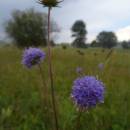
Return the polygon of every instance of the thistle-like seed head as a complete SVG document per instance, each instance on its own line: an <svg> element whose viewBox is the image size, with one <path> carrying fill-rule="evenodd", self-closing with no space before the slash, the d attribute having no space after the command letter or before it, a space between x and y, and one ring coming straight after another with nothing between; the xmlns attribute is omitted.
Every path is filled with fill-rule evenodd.
<svg viewBox="0 0 130 130"><path fill-rule="evenodd" d="M58 7L58 4L63 1L55 0L38 0L39 3L47 7Z"/></svg>

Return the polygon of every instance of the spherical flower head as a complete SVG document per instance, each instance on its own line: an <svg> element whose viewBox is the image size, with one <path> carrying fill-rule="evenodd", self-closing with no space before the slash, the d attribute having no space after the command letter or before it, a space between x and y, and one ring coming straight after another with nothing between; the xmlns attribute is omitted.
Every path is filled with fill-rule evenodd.
<svg viewBox="0 0 130 130"><path fill-rule="evenodd" d="M23 52L23 57L22 62L27 68L31 68L33 66L40 64L43 59L44 61L45 55L45 54L41 49L35 48L28 48L30 49L25 49L24 54Z"/></svg>
<svg viewBox="0 0 130 130"><path fill-rule="evenodd" d="M99 103L103 103L104 101L104 86L102 82L98 80L93 76L87 76L79 78L74 81L72 91L71 96L74 102L79 109L88 109L94 107Z"/></svg>
<svg viewBox="0 0 130 130"><path fill-rule="evenodd" d="M38 0L40 4L41 4L47 7L57 7L58 5L61 1L57 0Z"/></svg>
<svg viewBox="0 0 130 130"><path fill-rule="evenodd" d="M98 64L99 71L100 69L102 71L104 68L104 64L102 63Z"/></svg>

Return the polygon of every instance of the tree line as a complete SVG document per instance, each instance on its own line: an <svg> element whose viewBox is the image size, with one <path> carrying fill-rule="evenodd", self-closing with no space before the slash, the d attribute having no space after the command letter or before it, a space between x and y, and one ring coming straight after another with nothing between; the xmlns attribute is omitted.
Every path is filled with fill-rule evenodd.
<svg viewBox="0 0 130 130"><path fill-rule="evenodd" d="M87 32L85 22L81 20L77 20L73 25L71 29L72 33L72 37L75 37L74 42L73 40L72 46L77 47L83 48L92 47L96 47L109 48L109 49L118 46L116 45L121 45L122 47L122 48L126 49L130 49L130 41L125 41L119 42L117 37L114 32L110 31L103 31L98 34L95 40L93 40L90 44L86 44L86 41L87 37L86 39Z"/></svg>
<svg viewBox="0 0 130 130"><path fill-rule="evenodd" d="M14 43L19 47L39 46L42 45L42 46L46 46L47 44L47 14L45 13L37 12L33 9L29 9L25 11L16 10L12 12L12 18L7 21L5 25L5 30L10 38L12 38L13 42ZM57 25L55 21L51 20L51 33L54 33L59 31L58 25ZM54 45L54 42L52 37L51 42L51 44Z"/></svg>
<svg viewBox="0 0 130 130"><path fill-rule="evenodd" d="M7 21L5 25L5 29L9 37L12 38L13 42L19 47L39 46L42 45L42 46L46 46L47 42L47 14L38 12L33 9L27 9L29 10L21 11L17 10L13 11L12 16L12 18ZM111 48L117 46L117 45L119 42L114 32L110 31L103 31L98 34L95 40L94 40L89 44L87 44L87 34L88 34L85 22L82 20L78 20L76 21L75 21L71 28L72 35L71 35L74 39L72 43L70 44L74 47L80 48L95 47ZM60 30L58 26L55 21L52 20L51 23L51 33L54 33L52 34L59 32ZM124 41L120 43L124 49L130 48L130 41ZM51 45L53 46L55 45L53 36L51 40Z"/></svg>

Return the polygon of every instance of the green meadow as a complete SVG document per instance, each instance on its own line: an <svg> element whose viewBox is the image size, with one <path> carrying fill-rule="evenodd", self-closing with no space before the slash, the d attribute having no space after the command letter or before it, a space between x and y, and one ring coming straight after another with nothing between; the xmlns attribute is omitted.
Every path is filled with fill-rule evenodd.
<svg viewBox="0 0 130 130"><path fill-rule="evenodd" d="M108 59L103 71L98 70L98 64L106 61L106 57L110 50L107 49L105 50L97 48L93 49L79 49L70 48L64 49L61 47L55 47L52 51L53 64L54 84L56 96L57 104L58 117L60 130L74 130L76 116L77 114L76 108L73 103L70 96L71 91L73 82L78 76L76 72L76 67L82 67L85 75L93 75L104 82L106 87L105 90L105 99L104 104L100 104L95 108L88 111L82 114L81 123L81 130L130 130L130 51L121 49L115 49ZM44 122L45 114L46 114L43 109L43 105L41 102L40 97L39 86L42 85L38 67L30 69L25 68L21 63L23 50L12 47L2 47L0 50L0 130L46 130L45 127L46 125L50 126L49 130L53 130L50 124L54 122ZM42 63L42 72L46 80L48 79L48 63L47 58ZM53 120L53 113L49 114ZM79 54L79 50L83 53L83 55ZM51 111L51 104L49 110L47 111ZM46 51L46 47L42 49Z"/></svg>

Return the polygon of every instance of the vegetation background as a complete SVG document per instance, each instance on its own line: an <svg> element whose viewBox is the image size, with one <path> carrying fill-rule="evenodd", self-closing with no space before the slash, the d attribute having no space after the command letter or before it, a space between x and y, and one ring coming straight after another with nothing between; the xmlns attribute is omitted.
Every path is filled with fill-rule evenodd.
<svg viewBox="0 0 130 130"><path fill-rule="evenodd" d="M77 73L75 71L78 66L82 67L87 75L95 75L105 83L106 87L105 99L105 103L83 114L81 121L81 130L130 130L130 101L129 103L130 97L130 61L127 59L130 59L130 50L115 49L108 61L103 72L98 70L98 64L105 61L105 59L110 50L109 49L91 48L87 49L65 48L60 47L53 48L53 62L56 94L57 94L58 110L59 116L60 130L73 130L75 120L76 116L76 109L71 101L70 94L72 86L72 81L78 77ZM21 63L22 54L22 50L12 46L10 47L7 46L0 48L0 130L45 130L44 115L40 101L38 86L40 86L41 82L38 69L34 68L31 70L26 70ZM47 66L47 59L42 63L43 73L47 79ZM80 54L79 51L83 53L83 55ZM46 51L46 48L43 49ZM52 128L49 129L52 130Z"/></svg>

